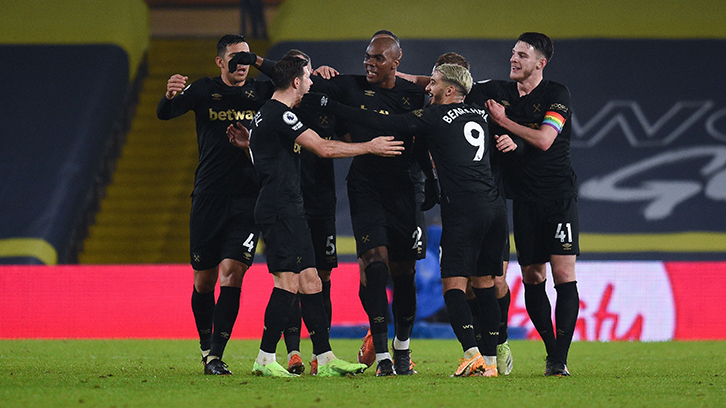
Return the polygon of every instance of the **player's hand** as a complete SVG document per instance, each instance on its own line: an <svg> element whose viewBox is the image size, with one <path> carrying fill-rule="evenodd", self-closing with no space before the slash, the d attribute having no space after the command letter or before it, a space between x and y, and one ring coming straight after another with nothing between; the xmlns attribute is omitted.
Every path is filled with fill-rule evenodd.
<svg viewBox="0 0 726 408"><path fill-rule="evenodd" d="M186 86L186 82L189 77L178 74L173 74L169 79L167 83L167 88L166 92L165 97L170 100L174 98L177 94L183 91Z"/></svg>
<svg viewBox="0 0 726 408"><path fill-rule="evenodd" d="M321 77L325 79L330 79L336 76L340 73L337 70L329 66L324 66L319 67L313 71L313 75L316 75Z"/></svg>
<svg viewBox="0 0 726 408"><path fill-rule="evenodd" d="M239 52L230 60L228 64L228 68L229 72L233 72L237 71L238 65L254 65L257 60L257 55L250 52L246 52L242 51L244 52Z"/></svg>
<svg viewBox="0 0 726 408"><path fill-rule="evenodd" d="M511 152L516 150L518 146L511 138L509 135L506 134L502 135L495 135L496 145L497 150L503 153Z"/></svg>
<svg viewBox="0 0 726 408"><path fill-rule="evenodd" d="M245 149L249 149L249 131L239 122L229 125L226 132L230 143L236 147Z"/></svg>
<svg viewBox="0 0 726 408"><path fill-rule="evenodd" d="M492 99L490 99L485 102L485 106L490 116L495 123L501 126L503 125L503 122L506 118L505 107Z"/></svg>
<svg viewBox="0 0 726 408"><path fill-rule="evenodd" d="M434 207L438 203L440 202L440 191L438 181L436 178L427 178L425 181L424 200L420 207L420 211L427 211Z"/></svg>
<svg viewBox="0 0 726 408"><path fill-rule="evenodd" d="M315 110L320 111L324 111L328 112L333 110L333 105L337 103L324 93L307 92L309 93L304 94L300 104L301 107L306 107Z"/></svg>
<svg viewBox="0 0 726 408"><path fill-rule="evenodd" d="M376 155L387 157L392 157L396 156L401 155L404 149L403 141L397 140L392 136L380 136L366 143L370 145L371 150L370 153Z"/></svg>

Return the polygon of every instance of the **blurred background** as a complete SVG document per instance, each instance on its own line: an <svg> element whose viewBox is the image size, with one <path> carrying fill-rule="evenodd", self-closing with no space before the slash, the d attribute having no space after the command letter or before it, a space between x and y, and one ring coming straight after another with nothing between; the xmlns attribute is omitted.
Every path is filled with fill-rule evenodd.
<svg viewBox="0 0 726 408"><path fill-rule="evenodd" d="M581 261L578 276L594 280L581 308L594 316L607 296L632 322L607 337L615 339L640 324L641 334L650 330L646 322L667 321L650 339L680 338L694 329L684 322L696 320L708 330L693 338L726 337L716 315L725 305L726 215L726 3L717 1L523 1L519 2L340 0L132 0L30 1L10 0L0 4L0 260L0 289L7 305L11 298L36 306L25 294L9 289L27 278L29 266L50 286L52 279L72 279L76 271L128 265L118 276L137 281L164 264L183 276L183 314L189 285L188 224L194 173L198 159L193 113L168 122L157 120L155 110L171 74L182 73L192 80L220 74L214 62L216 41L228 32L245 34L254 53L276 59L293 47L310 54L314 65L331 65L342 73L363 74L362 56L371 34L383 28L398 34L404 53L399 71L426 75L439 54L452 50L469 58L475 80L507 79L510 51L520 32L543 31L555 41L555 54L544 76L570 87L574 112L571 154L580 185ZM437 208L427 213L430 230L429 256L419 266L421 319L434 315L443 304L437 284ZM355 251L344 184L348 161L338 160L336 166L338 182L338 249L342 262L339 275L356 277ZM605 339L603 322L583 320L581 339ZM9 317L3 317L0 337L15 333ZM509 284L516 288L518 269L514 252ZM653 295L642 307L626 307L646 293ZM264 254L260 254L255 267L264 282ZM46 269L54 264L77 269ZM128 282L111 282L109 287L118 288ZM694 305L690 292L701 293Z"/></svg>

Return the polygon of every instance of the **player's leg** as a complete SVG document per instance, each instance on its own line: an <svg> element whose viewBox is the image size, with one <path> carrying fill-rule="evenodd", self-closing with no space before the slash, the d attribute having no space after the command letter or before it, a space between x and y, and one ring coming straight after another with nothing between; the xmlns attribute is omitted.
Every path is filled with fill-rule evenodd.
<svg viewBox="0 0 726 408"><path fill-rule="evenodd" d="M259 232L253 218L253 211L256 200L249 198L241 198L219 197L217 201L226 206L224 213L225 217L219 221L220 230L219 237L219 254L222 259L219 265L219 278L220 292L215 309L211 349L207 361L207 369L213 371L215 367L223 366L222 360L224 351L231 336L236 319L239 312L242 281L245 274L254 259ZM215 363L215 359L221 360Z"/></svg>
<svg viewBox="0 0 726 408"><path fill-rule="evenodd" d="M535 328L545 344L548 360L555 355L556 347L556 343L551 314L552 314L551 304L548 296L546 292L546 264L539 264L521 265L521 269L523 278L525 304L527 312Z"/></svg>
<svg viewBox="0 0 726 408"><path fill-rule="evenodd" d="M542 238L546 233L545 228L542 224L541 219L540 207L532 203L513 200L514 237L518 255L518 261L521 267L524 289L525 305L530 319L545 345L548 360L555 355L556 344L551 315L551 304L546 291L546 267L545 262L549 261L549 250L546 242Z"/></svg>
<svg viewBox="0 0 726 408"><path fill-rule="evenodd" d="M496 294L495 282L497 278L503 277L503 255L507 240L507 224L505 208L502 201L500 206L489 206L478 211L483 221L483 225L475 229L485 231L479 239L478 249L475 260L475 273L471 278L472 290L475 295L478 305L481 330L480 350L485 362L484 376L497 376L499 371L497 367L498 357L498 341L501 315ZM476 231L468 241L473 243L477 241ZM464 217L465 221L471 217Z"/></svg>
<svg viewBox="0 0 726 408"><path fill-rule="evenodd" d="M470 376L477 375L481 372L485 365L484 361L477 346L472 317L471 312L466 302L466 294L465 294L468 278L459 276L446 277L442 276L442 290L451 326L464 352L464 359L455 372L453 376Z"/></svg>
<svg viewBox="0 0 726 408"><path fill-rule="evenodd" d="M287 326L283 333L284 340L288 354L287 355L288 366L287 367L288 371L295 374L303 374L305 367L301 357L300 348L301 326L302 325L301 310L299 298L299 293L293 302Z"/></svg>
<svg viewBox="0 0 726 408"><path fill-rule="evenodd" d="M556 352L552 359L552 368L548 371L547 375L568 376L569 372L567 368L567 359L579 312L579 297L575 275L575 255L552 255L551 259L551 263L557 296L557 300L555 308L555 320L557 329L556 344Z"/></svg>
<svg viewBox="0 0 726 408"><path fill-rule="evenodd" d="M324 306L321 281L315 268L308 268L300 272L300 298L302 317L309 332L313 347L313 354L317 357L318 367L317 376L324 377L361 373L368 367L364 364L351 363L338 359L333 352L329 340L329 324Z"/></svg>
<svg viewBox="0 0 726 408"><path fill-rule="evenodd" d="M242 279L249 265L232 259L224 259L219 265L219 275L220 293L213 314L213 327L210 350L208 355L205 359L205 374L231 374L222 360L225 348L230 337L239 311Z"/></svg>
<svg viewBox="0 0 726 408"><path fill-rule="evenodd" d="M192 197L192 205L190 217L190 262L194 271L194 289L192 295L191 305L199 335L205 374L220 375L232 374L221 361L215 361L211 366L208 362L218 360L220 356L210 356L214 341L215 313L217 306L214 295L214 291L219 275L219 266L222 260L222 243L224 239L224 222L228 220L227 210L229 203L228 197L216 195L201 195Z"/></svg>
<svg viewBox="0 0 726 408"><path fill-rule="evenodd" d="M478 343L480 352L483 357L485 364L483 371L484 376L498 376L497 361L497 343L499 324L499 307L496 298L494 284L494 280L492 276L480 276L478 277L472 277L472 288L480 311L481 339Z"/></svg>
<svg viewBox="0 0 726 408"><path fill-rule="evenodd" d="M417 308L417 299L415 275L416 260L424 258L426 251L423 214L415 200L413 194L390 194L391 199L386 201L385 207L388 229L388 236L389 244L388 248L390 269L393 286L392 308L395 331L392 345L394 357L394 365L397 375L410 375L415 373L410 357L410 340L414 325Z"/></svg>
<svg viewBox="0 0 726 408"><path fill-rule="evenodd" d="M335 224L335 215L318 217L310 216L306 216L306 220L310 228L311 235L318 275L322 283L322 290L323 300L329 330L332 320L331 282L332 270L338 266L336 233ZM311 368L310 373L316 376L318 363L315 353L311 357ZM294 364L289 357L288 369L294 368ZM298 367L304 368L300 360Z"/></svg>
<svg viewBox="0 0 726 408"><path fill-rule="evenodd" d="M511 301L511 294L506 279L506 275L509 263L508 258L503 263L503 276L495 278L495 291L500 312L499 327L499 335L497 341L497 355L498 373L501 375L509 375L513 368L513 358L508 340L508 314ZM506 245L505 251L509 252L509 245Z"/></svg>
<svg viewBox="0 0 726 408"><path fill-rule="evenodd" d="M305 267L310 267L314 261L304 257L305 246L301 246L300 223L306 233L307 227L302 220L278 219L272 223L260 225L266 244L265 253L268 269L273 276L274 286L265 311L264 320L264 328L258 355L253 366L252 373L256 375L279 377L293 377L298 375L290 373L276 361L276 348L282 334L287 325L292 307L297 298L297 294L300 288L299 272ZM304 236L309 240L309 235Z"/></svg>
<svg viewBox="0 0 726 408"><path fill-rule="evenodd" d="M218 267L204 270L194 270L194 285L191 300L191 304L197 330L199 337L202 356L202 362L205 363L206 359L210 352L212 341L213 319L216 302L215 301L214 291L218 276Z"/></svg>
<svg viewBox="0 0 726 408"><path fill-rule="evenodd" d="M390 375L395 374L390 354L388 350L388 307L387 286L389 277L388 238L386 211L384 207L385 200L376 187L375 183L363 180L357 180L348 178L348 193L352 225L355 238L358 257L365 276L365 290L363 296L365 300L365 310L368 315L372 341L376 354L376 360L382 368L381 375Z"/></svg>
<svg viewBox="0 0 726 408"><path fill-rule="evenodd" d="M391 274L393 282L393 294L392 307L395 329L395 335L392 343L394 367L397 375L411 375L415 373L410 356L410 340L416 315L417 301L415 275L415 261L405 261L401 262L390 262L391 268Z"/></svg>
<svg viewBox="0 0 726 408"><path fill-rule="evenodd" d="M557 332L557 346L548 375L563 376L570 375L567 366L567 359L579 312L579 297L576 280L575 267L576 256L579 255L579 222L576 198L556 201L546 204L546 219L549 231L547 235L549 239L550 261L555 288L557 292L557 300L555 308L555 317Z"/></svg>
<svg viewBox="0 0 726 408"><path fill-rule="evenodd" d="M388 349L388 307L387 286L389 274L388 261L388 252L386 247L376 247L365 252L360 258L364 268L366 279L366 311L368 315L372 341L376 353L377 375L381 376L394 375L393 362Z"/></svg>
<svg viewBox="0 0 726 408"><path fill-rule="evenodd" d="M299 288L299 277L297 273L291 272L273 272L274 286L267 305L264 316L264 328L258 355L253 365L252 373L259 376L282 377L294 377L298 375L290 373L276 361L276 348L282 333L286 327L292 306ZM268 267L277 264L274 256L270 265L270 243L267 239Z"/></svg>
<svg viewBox="0 0 726 408"><path fill-rule="evenodd" d="M369 326L366 334L362 340L362 344L358 352L357 358L357 362L366 364L369 367L376 362L376 352L373 344L371 331ZM365 268L362 260L358 258L359 273L360 275L358 296L362 306L368 317L369 313L366 307L366 296L367 286L366 281Z"/></svg>

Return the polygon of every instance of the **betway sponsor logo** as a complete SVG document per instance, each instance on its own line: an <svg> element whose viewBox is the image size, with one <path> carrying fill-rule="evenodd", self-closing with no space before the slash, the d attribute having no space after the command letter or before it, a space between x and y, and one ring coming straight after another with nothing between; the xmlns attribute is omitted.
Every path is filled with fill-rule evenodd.
<svg viewBox="0 0 726 408"><path fill-rule="evenodd" d="M675 333L676 319L675 300L668 275L663 264L659 262L599 262L578 264L577 271L578 288L580 297L580 310L573 339L595 341L660 341L672 339ZM524 301L524 291L519 266L512 262L507 277L511 293L511 302L509 316L509 327L524 327L527 331L527 338L534 339L539 337L528 316ZM550 278L547 283L547 292L552 305L553 321L557 295ZM548 264L548 276L552 276Z"/></svg>
<svg viewBox="0 0 726 408"><path fill-rule="evenodd" d="M252 120L256 112L257 111L251 110L247 110L239 111L231 109L222 111L215 111L210 108L209 111L209 120L212 121L218 120L223 121L234 121L232 120L241 121L246 120L248 121Z"/></svg>
<svg viewBox="0 0 726 408"><path fill-rule="evenodd" d="M717 107L714 101L678 101L671 106L663 109L662 113L648 117L643 111L639 103L635 101L621 100L612 100L605 104L593 117L584 120L573 114L572 123L573 136L571 142L572 147L592 148L604 139L616 136L623 137L634 147L648 147L667 146L684 134L688 130L704 131L710 136L717 140L726 142L726 107Z"/></svg>

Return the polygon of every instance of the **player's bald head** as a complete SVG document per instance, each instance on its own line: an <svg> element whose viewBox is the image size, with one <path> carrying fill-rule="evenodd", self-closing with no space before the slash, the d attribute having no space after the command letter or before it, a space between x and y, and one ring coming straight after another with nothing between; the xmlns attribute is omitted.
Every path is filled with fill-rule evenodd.
<svg viewBox="0 0 726 408"><path fill-rule="evenodd" d="M388 36L379 36L372 39L367 49L367 53L372 55L381 54L385 55L392 59L399 59L401 54L401 50L399 45L397 41L392 38Z"/></svg>

